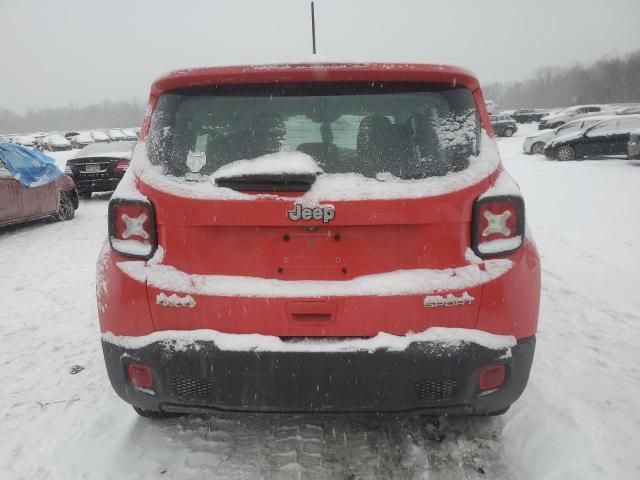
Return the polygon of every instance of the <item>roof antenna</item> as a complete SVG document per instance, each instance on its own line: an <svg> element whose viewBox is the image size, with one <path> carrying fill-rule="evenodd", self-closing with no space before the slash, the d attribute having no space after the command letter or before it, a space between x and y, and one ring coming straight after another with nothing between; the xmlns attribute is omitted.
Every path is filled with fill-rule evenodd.
<svg viewBox="0 0 640 480"><path fill-rule="evenodd" d="M315 26L314 5L314 1L311 1L311 15L312 35L313 53L315 56L316 52L316 45Z"/></svg>

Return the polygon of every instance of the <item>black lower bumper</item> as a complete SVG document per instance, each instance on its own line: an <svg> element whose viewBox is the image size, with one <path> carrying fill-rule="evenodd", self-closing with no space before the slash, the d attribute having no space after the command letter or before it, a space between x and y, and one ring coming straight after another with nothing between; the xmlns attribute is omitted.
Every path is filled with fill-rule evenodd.
<svg viewBox="0 0 640 480"><path fill-rule="evenodd" d="M156 411L185 412L229 411L263 413L305 412L322 413L386 413L457 414L487 414L507 408L521 395L527 383L535 349L535 336L521 340L512 349L492 350L470 342L454 346L431 342L414 343L404 351L348 352L278 352L222 351L212 342L198 342L187 348L177 349L170 344L158 342L136 349L123 348L103 340L103 350L110 381L118 395L133 406ZM500 389L482 393L479 388L479 368L502 363L506 368L506 380ZM153 370L153 391L139 391L127 380L127 366L132 363L147 365Z"/></svg>

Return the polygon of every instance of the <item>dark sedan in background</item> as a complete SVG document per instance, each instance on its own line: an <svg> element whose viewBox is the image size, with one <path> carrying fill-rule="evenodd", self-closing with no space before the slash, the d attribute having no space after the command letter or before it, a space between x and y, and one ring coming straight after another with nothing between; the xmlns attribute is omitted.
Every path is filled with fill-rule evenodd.
<svg viewBox="0 0 640 480"><path fill-rule="evenodd" d="M562 136L546 144L544 152L547 157L565 161L596 156L627 155L631 138L631 132L640 129L640 115L627 115L601 122L587 129L570 135Z"/></svg>
<svg viewBox="0 0 640 480"><path fill-rule="evenodd" d="M518 129L515 120L511 117L507 115L502 114L500 115L491 115L490 118L491 124L496 135L498 136L511 137Z"/></svg>
<svg viewBox="0 0 640 480"><path fill-rule="evenodd" d="M114 191L129 166L135 141L123 141L121 142L99 143L91 144L82 149L71 159L66 162L65 173L73 178L77 186L80 198L90 199L93 192L99 192Z"/></svg>
<svg viewBox="0 0 640 480"><path fill-rule="evenodd" d="M518 110L515 110L511 116L517 123L529 123L538 122L545 116L549 114L549 110L529 109L522 109Z"/></svg>

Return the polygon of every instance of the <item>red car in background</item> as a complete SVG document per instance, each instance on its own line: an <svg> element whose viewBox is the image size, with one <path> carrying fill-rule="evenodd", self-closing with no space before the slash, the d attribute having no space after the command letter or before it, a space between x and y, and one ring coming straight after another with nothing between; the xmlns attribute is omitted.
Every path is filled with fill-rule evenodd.
<svg viewBox="0 0 640 480"><path fill-rule="evenodd" d="M540 293L540 258L525 226L525 209L520 190L502 166L478 81L466 70L448 66L407 64L305 64L207 68L177 71L158 80L152 85L148 111L130 168L109 203L109 237L98 259L97 296L104 357L112 386L140 415L158 418L190 412L225 411L260 412L376 412L489 415L503 413L523 393L533 360Z"/></svg>
<svg viewBox="0 0 640 480"><path fill-rule="evenodd" d="M65 175L61 175L52 181L38 186L26 187L13 177L6 168L0 156L0 226L21 223L53 216L62 221L69 220L73 218L78 207L78 194L73 180Z"/></svg>

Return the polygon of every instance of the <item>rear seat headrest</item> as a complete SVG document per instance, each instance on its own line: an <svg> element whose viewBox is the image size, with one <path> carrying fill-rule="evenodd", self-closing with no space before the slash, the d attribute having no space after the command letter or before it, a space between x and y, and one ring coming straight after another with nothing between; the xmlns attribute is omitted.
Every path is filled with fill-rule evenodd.
<svg viewBox="0 0 640 480"><path fill-rule="evenodd" d="M286 127L280 116L276 114L267 113L257 115L254 119L251 130L252 147L256 156L280 151L283 144L286 138Z"/></svg>

